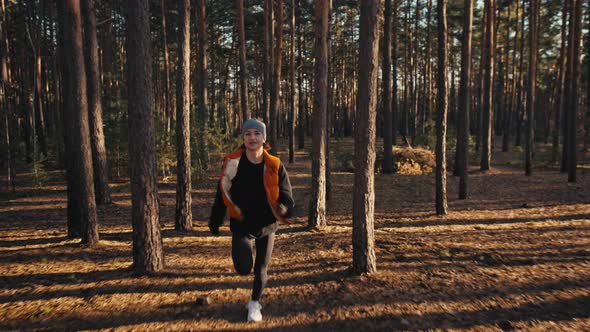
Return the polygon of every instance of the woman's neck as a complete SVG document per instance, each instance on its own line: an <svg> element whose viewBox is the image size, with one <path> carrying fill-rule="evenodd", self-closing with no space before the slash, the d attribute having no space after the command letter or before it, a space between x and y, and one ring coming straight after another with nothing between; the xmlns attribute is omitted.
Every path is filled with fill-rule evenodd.
<svg viewBox="0 0 590 332"><path fill-rule="evenodd" d="M261 163L263 160L263 148L261 147L260 149L256 150L252 150L246 149L246 155L249 161L255 164Z"/></svg>

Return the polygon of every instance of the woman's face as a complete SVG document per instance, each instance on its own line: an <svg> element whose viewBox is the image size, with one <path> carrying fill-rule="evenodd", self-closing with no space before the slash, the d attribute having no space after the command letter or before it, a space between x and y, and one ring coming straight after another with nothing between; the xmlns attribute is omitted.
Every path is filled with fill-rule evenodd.
<svg viewBox="0 0 590 332"><path fill-rule="evenodd" d="M244 144L248 150L251 150L256 151L262 148L265 141L265 140L262 133L255 129L247 129L244 134Z"/></svg>

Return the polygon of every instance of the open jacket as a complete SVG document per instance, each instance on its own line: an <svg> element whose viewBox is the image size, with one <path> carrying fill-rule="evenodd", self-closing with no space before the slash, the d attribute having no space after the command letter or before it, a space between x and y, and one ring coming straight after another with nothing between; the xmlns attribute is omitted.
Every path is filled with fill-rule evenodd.
<svg viewBox="0 0 590 332"><path fill-rule="evenodd" d="M272 220L257 221L258 227L254 227L252 223L248 225L248 220L245 220L240 207L235 204L231 196L231 188L240 166L240 160L246 149L242 147L225 157L214 203L211 212L209 223L209 227L213 233L217 233L227 211L230 217L230 227L233 232L249 233L255 236L265 236L277 230L277 220L288 223L288 219L291 215L294 207L294 203L290 181L286 170L279 158L271 155L265 150L263 152L263 160L264 166L263 179L263 183L266 195L266 199L272 212ZM287 208L287 212L283 217L277 212L281 203Z"/></svg>

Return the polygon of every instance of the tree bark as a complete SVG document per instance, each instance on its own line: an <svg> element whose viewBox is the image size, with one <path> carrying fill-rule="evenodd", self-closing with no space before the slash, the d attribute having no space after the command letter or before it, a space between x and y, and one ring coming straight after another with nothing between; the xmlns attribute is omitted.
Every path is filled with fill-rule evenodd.
<svg viewBox="0 0 590 332"><path fill-rule="evenodd" d="M536 100L537 63L538 51L538 17L539 5L538 0L530 0L529 17L529 74L528 72L529 80L527 98L527 127L526 136L525 159L525 176L532 176L532 164L534 144L534 123Z"/></svg>
<svg viewBox="0 0 590 332"><path fill-rule="evenodd" d="M68 220L68 225L80 225L82 243L91 246L98 245L99 239L95 197L94 193L91 150L89 133L86 74L84 64L82 29L82 23L79 0L61 0L62 17L63 21L64 49L63 56L65 113L64 118L69 138L66 142L66 146L68 158L68 218L75 218L75 220Z"/></svg>
<svg viewBox="0 0 590 332"><path fill-rule="evenodd" d="M132 204L133 248L133 268L140 273L149 273L161 271L164 267L164 257L159 220L159 206L156 174L154 125L153 110L151 49L149 17L149 3L141 0L128 0L127 38L127 59L129 143L129 152Z"/></svg>
<svg viewBox="0 0 590 332"><path fill-rule="evenodd" d="M177 81L176 126L177 171L176 203L175 224L175 230L188 231L192 229L192 218L191 177L190 140L190 0L183 0L180 8L179 29L179 40Z"/></svg>
<svg viewBox="0 0 590 332"><path fill-rule="evenodd" d="M448 107L447 68L448 68L447 27L446 0L437 0L438 32L438 70L437 109L436 130L437 134L436 153L436 213L439 215L446 215L448 211L446 188L446 127Z"/></svg>
<svg viewBox="0 0 590 332"><path fill-rule="evenodd" d="M244 0L237 0L235 1L237 13L237 19L239 47L240 76L240 87L241 103L242 117L244 121L250 118L250 115L248 107L248 93L247 78L246 55L245 35L244 18Z"/></svg>
<svg viewBox="0 0 590 332"><path fill-rule="evenodd" d="M391 48L392 82L391 111L391 124L392 122L391 134L392 148L396 143L396 138L398 125L397 124L399 111L398 102L398 82L397 78L398 74L398 41L397 36L399 32L398 23L398 16L400 0L393 0L392 17ZM392 157L392 165L393 163L393 155ZM430 100L429 96L426 97Z"/></svg>
<svg viewBox="0 0 590 332"><path fill-rule="evenodd" d="M205 129L208 124L208 112L207 107L208 103L207 96L208 69L207 58L207 21L205 0L197 0L197 5L198 41L197 68L197 74L198 78L196 83L197 89L198 125L200 138L198 140L198 157L200 165L204 170L208 169L208 157L206 147L206 142L204 142L204 137Z"/></svg>
<svg viewBox="0 0 590 332"><path fill-rule="evenodd" d="M386 174L391 174L393 171L393 154L391 107L391 88L390 90L391 82L391 26L392 0L385 0L384 18L383 31L383 48L382 77L382 89L383 111L383 151L382 172Z"/></svg>
<svg viewBox="0 0 590 332"><path fill-rule="evenodd" d="M467 169L468 171L469 135L469 120L471 93L470 88L471 64L471 46L473 13L473 0L465 0L464 5L463 40L462 45L459 96L458 125L457 132L458 132L457 147L456 146L458 174L460 178L459 183L459 199L467 199L468 176Z"/></svg>
<svg viewBox="0 0 590 332"><path fill-rule="evenodd" d="M84 19L84 33L85 61L87 77L88 112L89 116L90 132L90 140L92 148L92 155L94 175L94 186L96 201L98 205L111 203L110 191L108 183L108 170L107 157L103 125L100 79L98 49L98 45L96 33L96 21L94 9L94 0L82 0L82 11Z"/></svg>
<svg viewBox="0 0 590 332"><path fill-rule="evenodd" d="M265 30L264 43L265 48L264 51L264 68L263 91L263 110L262 110L264 122L270 125L270 97L272 88L271 69L273 66L273 47L272 49L274 32L273 23L273 0L264 0L264 32Z"/></svg>
<svg viewBox="0 0 590 332"><path fill-rule="evenodd" d="M552 157L554 161L558 161L559 157L559 140L561 129L561 119L564 113L565 103L565 80L564 80L566 68L567 40L567 17L569 0L564 0L562 7L561 36L560 53L558 61L559 70L558 73L556 95L554 101L554 113L555 111L552 145Z"/></svg>
<svg viewBox="0 0 590 332"><path fill-rule="evenodd" d="M573 53L571 58L572 62L572 76L570 81L568 82L571 86L571 97L568 98L570 105L569 109L570 113L568 117L567 128L568 126L567 135L569 136L568 143L568 161L567 166L568 178L568 182L576 182L577 178L577 138L579 98L581 71L581 65L582 19L582 0L572 0L572 9L571 13L573 26L573 38L569 40L573 43L572 49Z"/></svg>
<svg viewBox="0 0 590 332"><path fill-rule="evenodd" d="M299 68L297 81L298 91L298 111L297 132L298 148L303 149L305 145L305 109L303 85L303 74L304 70L303 65L303 50L304 46L303 39L303 34L301 30L301 11L300 0L298 0L298 12L297 14L299 18L297 21L298 50L297 63L297 67Z"/></svg>
<svg viewBox="0 0 590 332"><path fill-rule="evenodd" d="M312 179L309 212L308 226L311 228L321 228L326 226L326 174L325 170L326 166L325 160L327 151L325 138L326 134L327 95L328 45L329 15L329 0L319 0L314 2L315 32L315 65L314 88L312 142Z"/></svg>
<svg viewBox="0 0 590 332"><path fill-rule="evenodd" d="M296 96L296 77L295 54L295 42L296 20L295 10L297 1L295 0L291 0L290 11L290 25L291 29L290 40L290 87L291 89L290 94L289 119L288 117L289 127L288 132L289 140L289 163L294 163L295 138L295 130L296 108L297 101Z"/></svg>
<svg viewBox="0 0 590 332"><path fill-rule="evenodd" d="M492 149L492 130L493 108L494 65L494 22L495 0L485 0L485 11L487 16L486 27L485 47L484 88L483 95L482 122L481 138L482 142L481 161L480 168L482 171L489 170L490 166Z"/></svg>
<svg viewBox="0 0 590 332"><path fill-rule="evenodd" d="M275 34L276 34L276 39L273 68L272 79L272 89L270 99L270 128L269 142L271 146L271 153L276 154L278 150L276 145L279 131L278 125L279 125L278 121L280 100L281 82L282 51L283 19L283 0L277 0L276 3L277 10Z"/></svg>
<svg viewBox="0 0 590 332"><path fill-rule="evenodd" d="M376 272L376 264L374 230L374 171L376 128L377 82L379 43L379 30L378 26L380 11L380 0L368 0L361 2L360 15L358 84L357 112L355 130L355 162L353 208L353 269L356 274L368 274Z"/></svg>

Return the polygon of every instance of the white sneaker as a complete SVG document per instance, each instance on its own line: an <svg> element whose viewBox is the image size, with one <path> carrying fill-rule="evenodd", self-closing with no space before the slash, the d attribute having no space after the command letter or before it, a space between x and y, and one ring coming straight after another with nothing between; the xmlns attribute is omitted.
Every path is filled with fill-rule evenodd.
<svg viewBox="0 0 590 332"><path fill-rule="evenodd" d="M258 322L262 320L261 308L262 308L261 304L257 301L252 301L252 300L245 306L248 310L248 322L252 321L254 322Z"/></svg>

